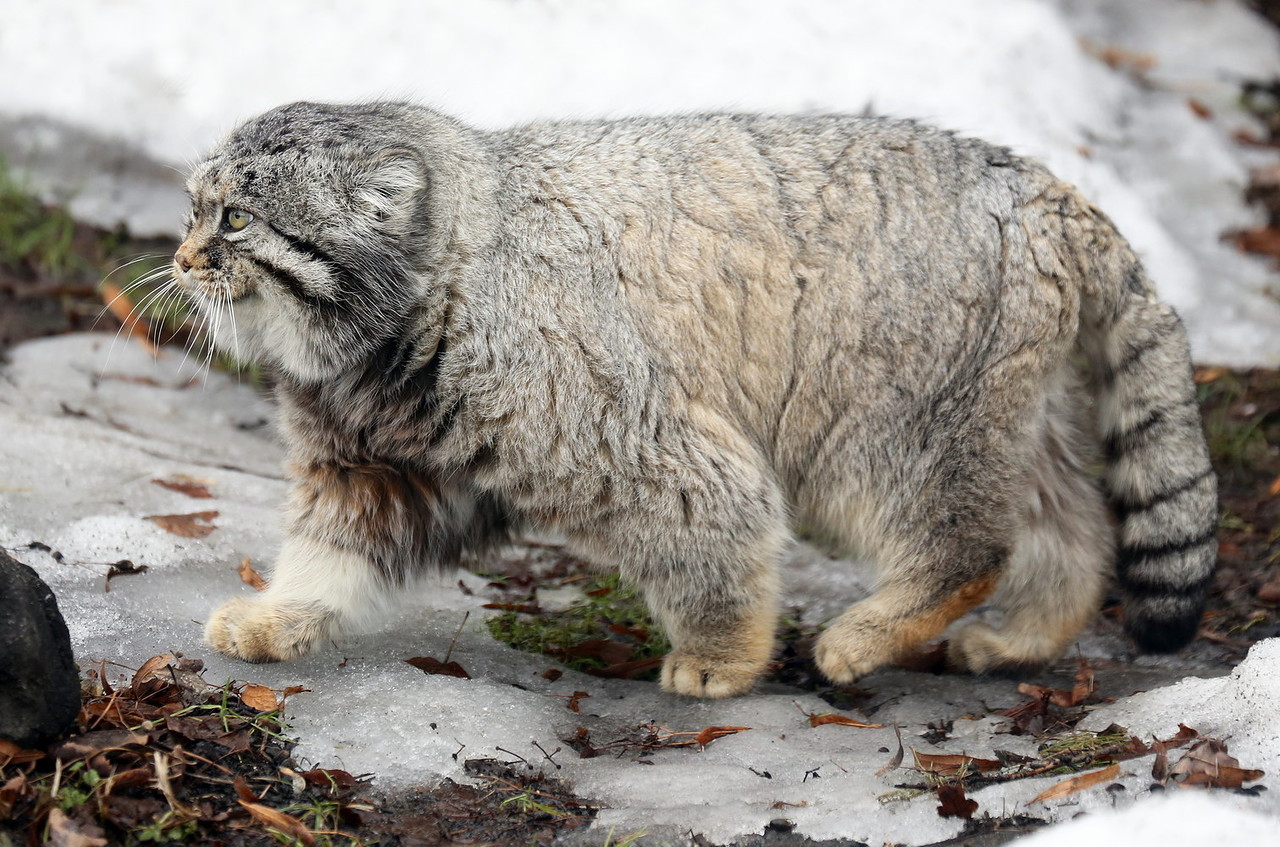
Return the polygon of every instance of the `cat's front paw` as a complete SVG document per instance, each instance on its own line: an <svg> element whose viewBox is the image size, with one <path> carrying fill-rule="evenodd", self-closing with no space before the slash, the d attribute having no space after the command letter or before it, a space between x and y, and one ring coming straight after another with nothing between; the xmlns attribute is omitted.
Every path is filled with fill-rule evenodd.
<svg viewBox="0 0 1280 847"><path fill-rule="evenodd" d="M866 637L866 633L856 628L841 626L839 621L819 636L814 651L814 660L821 673L832 682L838 684L851 683L880 667L892 658L885 647Z"/></svg>
<svg viewBox="0 0 1280 847"><path fill-rule="evenodd" d="M726 698L746 693L761 675L767 663L767 655L764 660L727 661L722 657L710 657L677 650L669 654L664 660L661 676L662 689L672 693L707 698Z"/></svg>
<svg viewBox="0 0 1280 847"><path fill-rule="evenodd" d="M259 597L242 597L231 600L215 610L206 623L204 635L206 641L217 650L231 657L257 663L291 660L306 654L329 636L334 616L313 606L276 604Z"/></svg>

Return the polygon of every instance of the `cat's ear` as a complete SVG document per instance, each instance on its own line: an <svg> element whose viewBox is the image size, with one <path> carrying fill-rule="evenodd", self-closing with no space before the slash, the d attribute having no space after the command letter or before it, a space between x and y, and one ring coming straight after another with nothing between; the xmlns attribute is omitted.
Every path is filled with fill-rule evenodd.
<svg viewBox="0 0 1280 847"><path fill-rule="evenodd" d="M367 215L377 228L397 233L407 228L420 204L428 183L426 170L420 154L411 150L390 150L380 154L366 163L354 187L354 198L357 209Z"/></svg>

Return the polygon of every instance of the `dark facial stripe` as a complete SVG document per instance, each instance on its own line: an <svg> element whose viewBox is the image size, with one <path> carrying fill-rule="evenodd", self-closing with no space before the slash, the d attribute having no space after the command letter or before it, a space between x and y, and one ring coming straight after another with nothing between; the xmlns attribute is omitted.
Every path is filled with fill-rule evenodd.
<svg viewBox="0 0 1280 847"><path fill-rule="evenodd" d="M311 260L325 264L335 273L340 274L345 273L345 268L324 250L312 243L283 231L275 226L269 224L269 228L289 244L291 248L306 255Z"/></svg>
<svg viewBox="0 0 1280 847"><path fill-rule="evenodd" d="M306 286L296 275L265 260L252 256L247 256L247 258L284 287L291 294L301 301L314 308L319 309L333 304L307 290Z"/></svg>

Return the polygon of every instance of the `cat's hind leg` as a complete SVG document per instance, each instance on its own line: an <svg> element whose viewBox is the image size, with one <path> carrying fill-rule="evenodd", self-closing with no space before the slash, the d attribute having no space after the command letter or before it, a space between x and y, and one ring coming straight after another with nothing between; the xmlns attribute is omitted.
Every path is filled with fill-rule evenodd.
<svg viewBox="0 0 1280 847"><path fill-rule="evenodd" d="M1003 611L1003 621L999 629L978 621L961 628L949 642L948 659L953 666L974 672L1011 671L1040 666L1059 657L1098 610L1114 554L1114 532L1108 522L1104 496L1090 469L1096 450L1083 434L1082 403L1071 403L1071 392L1053 394L1024 509L1025 517L994 603Z"/></svg>

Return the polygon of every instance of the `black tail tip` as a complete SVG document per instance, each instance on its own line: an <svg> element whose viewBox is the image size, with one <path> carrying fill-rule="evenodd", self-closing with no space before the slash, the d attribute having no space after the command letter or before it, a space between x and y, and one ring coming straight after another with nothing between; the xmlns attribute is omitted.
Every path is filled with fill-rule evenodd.
<svg viewBox="0 0 1280 847"><path fill-rule="evenodd" d="M1126 617L1125 630L1141 651L1147 653L1172 653L1181 649L1193 641L1197 634L1200 614L1175 618L1148 618L1140 616Z"/></svg>

